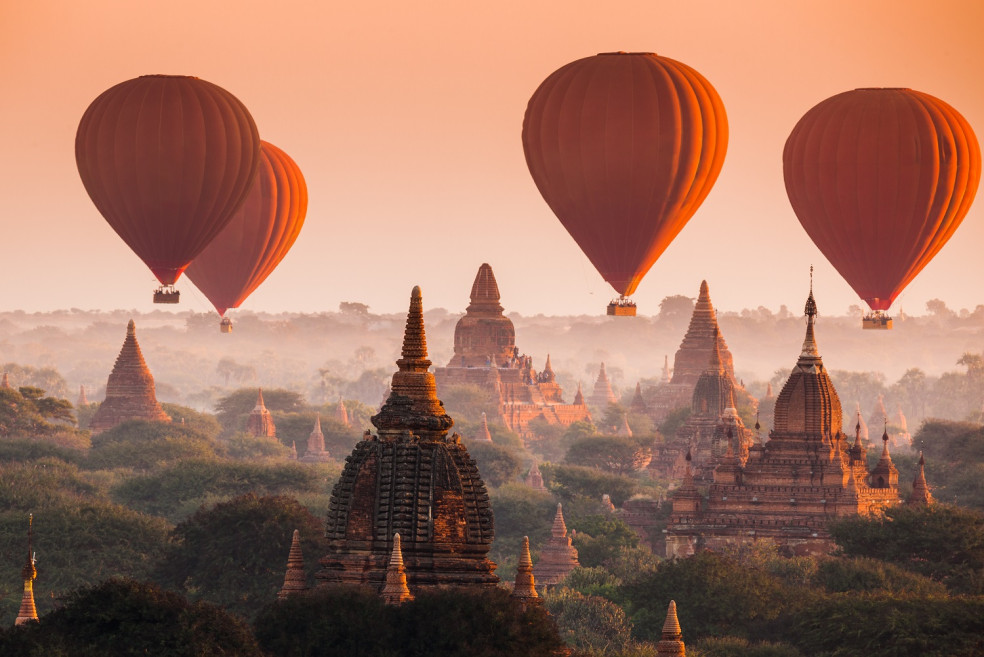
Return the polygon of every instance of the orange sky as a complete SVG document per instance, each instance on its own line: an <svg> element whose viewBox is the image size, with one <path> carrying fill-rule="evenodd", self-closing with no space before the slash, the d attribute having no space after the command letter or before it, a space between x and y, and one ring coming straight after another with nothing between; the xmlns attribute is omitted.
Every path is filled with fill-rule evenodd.
<svg viewBox="0 0 984 657"><path fill-rule="evenodd" d="M962 112L984 141L984 44L984 3L974 0L900 1L678 0L500 2L481 3L454 1L329 3L312 1L119 0L0 2L0 139L5 155L0 166L5 281L0 296L2 309L119 308L152 309L153 276L101 219L82 187L74 162L74 135L83 110L104 88L149 72L196 75L227 88L249 106L263 138L288 151L305 173L311 196L307 222L291 254L242 308L273 311L335 311L340 301L362 301L380 313L403 310L413 284L422 285L425 306L462 310L478 265L492 263L508 312L599 315L612 293L545 205L527 172L519 135L527 100L543 78L570 60L605 51L654 51L694 66L716 87L728 111L731 143L721 176L700 210L649 273L635 296L642 314L655 313L663 296L696 293L701 278L708 279L715 304L721 309L802 307L811 262L817 266L816 290L821 312L841 315L857 298L807 238L786 200L781 165L782 144L801 115L822 99L855 87L909 87L938 96ZM980 282L984 279L984 200L978 199L954 238L895 304L920 314L929 298L940 297L955 309L984 303ZM208 302L185 280L181 309L209 310Z"/></svg>

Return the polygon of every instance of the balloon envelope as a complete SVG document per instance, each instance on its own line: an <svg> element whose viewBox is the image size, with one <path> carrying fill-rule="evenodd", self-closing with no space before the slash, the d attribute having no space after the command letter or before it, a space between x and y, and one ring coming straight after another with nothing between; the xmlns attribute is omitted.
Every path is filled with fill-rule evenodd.
<svg viewBox="0 0 984 657"><path fill-rule="evenodd" d="M163 285L172 285L192 259L218 234L244 199L254 176L259 157L259 138L254 121L245 106L229 92L209 82L192 77L152 75L125 81L105 91L90 104L79 123L76 139L76 163L83 183L95 206L129 247L144 261Z"/></svg>
<svg viewBox="0 0 984 657"><path fill-rule="evenodd" d="M305 219L307 206L307 187L300 169L288 155L272 144L261 142L259 168L246 200L223 230L195 259L187 269L187 276L205 295L222 316L228 309L238 307L269 275L286 255L298 236Z"/></svg>
<svg viewBox="0 0 984 657"><path fill-rule="evenodd" d="M716 91L704 77L685 64L653 53L605 53L575 61L550 74L529 100L523 127L522 141L529 170L543 198L600 273L621 294L628 296L695 212L713 186L723 164L729 137L725 109Z"/></svg>
<svg viewBox="0 0 984 657"><path fill-rule="evenodd" d="M803 116L788 137L783 154L784 179L790 203L808 235L855 291L874 310L887 310L904 287L929 263L956 230L972 203L980 179L981 159L977 139L967 121L943 100L911 89L858 89L833 96L819 103Z"/></svg>

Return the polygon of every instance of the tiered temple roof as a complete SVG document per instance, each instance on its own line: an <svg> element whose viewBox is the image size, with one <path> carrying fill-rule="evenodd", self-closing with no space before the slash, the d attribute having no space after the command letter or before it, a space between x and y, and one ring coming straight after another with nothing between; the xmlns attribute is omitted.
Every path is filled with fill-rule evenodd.
<svg viewBox="0 0 984 657"><path fill-rule="evenodd" d="M464 316L457 323L454 336L454 355L446 367L434 370L438 388L442 390L449 386L474 385L482 388L498 399L500 419L509 429L530 438L529 422L541 418L551 424L569 425L576 421L591 419L587 407L582 404L565 404L548 354L542 373L534 370L532 357L520 353L515 344L515 330L511 320L504 316L497 283L490 266L486 263L480 267L471 290L471 301Z"/></svg>
<svg viewBox="0 0 984 657"><path fill-rule="evenodd" d="M577 549L572 546L572 539L568 534L562 511L562 505L558 503L551 536L541 550L539 560L534 568L534 574L537 581L542 585L557 585L575 568L579 566Z"/></svg>
<svg viewBox="0 0 984 657"><path fill-rule="evenodd" d="M802 351L776 402L774 428L766 445L753 445L744 466L739 463L733 449L716 469L705 501L687 480L673 498L673 512L667 527L667 556L685 556L703 548L715 548L769 538L790 554L819 554L828 552L835 546L825 527L831 518L869 514L899 502L897 475L885 445L880 463L869 474L859 428L852 446L842 432L842 413L840 401L820 356L815 337L816 305L811 291L806 306L807 326Z"/></svg>
<svg viewBox="0 0 984 657"><path fill-rule="evenodd" d="M429 371L420 289L413 288L402 350L387 402L371 420L379 436L368 435L355 446L332 493L326 525L327 553L320 561L319 582L364 585L381 591L393 550L395 533L400 535L407 580L412 591L441 586L489 587L496 585L495 566L487 557L494 535L492 511L487 491L475 464L457 434L448 435L453 423L437 396L434 377Z"/></svg>
<svg viewBox="0 0 984 657"><path fill-rule="evenodd" d="M255 437L268 437L272 438L276 437L276 427L271 413L266 407L263 398L262 389L258 389L258 394L257 401L255 405L247 419L246 426L246 432Z"/></svg>
<svg viewBox="0 0 984 657"><path fill-rule="evenodd" d="M156 398L154 379L144 359L137 341L134 322L130 320L127 326L127 332L123 345L108 379L105 398L90 421L89 428L93 434L97 434L129 420L142 420L170 422L170 418L165 413Z"/></svg>

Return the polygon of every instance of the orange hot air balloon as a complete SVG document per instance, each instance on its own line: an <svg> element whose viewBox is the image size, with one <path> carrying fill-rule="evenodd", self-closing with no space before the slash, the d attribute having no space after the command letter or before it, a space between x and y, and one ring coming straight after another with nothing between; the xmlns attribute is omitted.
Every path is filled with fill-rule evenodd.
<svg viewBox="0 0 984 657"><path fill-rule="evenodd" d="M710 191L721 169L727 148L728 126L724 107L715 89L701 74L683 63L650 53L617 52L579 59L557 70L541 84L530 99L523 124L522 141L529 170L543 198L605 280L623 296L633 294L639 282L695 212Z"/></svg>
<svg viewBox="0 0 984 657"><path fill-rule="evenodd" d="M306 183L298 166L284 151L264 141L260 149L260 164L252 186L243 204L223 230L195 259L186 271L188 277L205 295L222 316L230 308L237 308L269 275L286 255L298 236L304 222L308 200ZM231 322L223 322L223 330L231 326Z"/></svg>
<svg viewBox="0 0 984 657"><path fill-rule="evenodd" d="M229 92L211 83L194 77L153 75L127 80L105 91L90 104L81 119L76 136L76 163L85 188L98 210L129 247L145 262L163 286L154 300L177 302L172 286L190 262L219 233L245 198L259 162L259 137L254 121L245 106Z"/></svg>
<svg viewBox="0 0 984 657"><path fill-rule="evenodd" d="M859 89L838 94L819 103L801 118L787 139L783 154L784 179L789 201L806 232L829 261L879 317L952 236L971 205L980 180L981 154L975 134L965 119L947 103L928 94L908 89L879 89Z"/></svg>

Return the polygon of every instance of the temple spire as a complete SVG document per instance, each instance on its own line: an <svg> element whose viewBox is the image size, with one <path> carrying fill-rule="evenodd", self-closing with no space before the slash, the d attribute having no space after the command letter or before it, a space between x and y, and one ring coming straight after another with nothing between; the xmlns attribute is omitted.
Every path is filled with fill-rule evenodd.
<svg viewBox="0 0 984 657"><path fill-rule="evenodd" d="M517 572L511 597L519 599L521 604L526 605L541 602L535 588L535 581L533 571L533 566L530 553L528 537L524 536L519 561L517 567Z"/></svg>
<svg viewBox="0 0 984 657"><path fill-rule="evenodd" d="M422 306L422 297L420 288L415 286L412 291L407 318L401 358L397 361L398 371L393 374L390 396L377 415L370 419L379 431L380 439L393 440L411 434L431 440L443 440L454 423L437 397L434 375L428 371L432 361L428 360Z"/></svg>
<svg viewBox="0 0 984 657"><path fill-rule="evenodd" d="M682 639L682 631L677 616L675 601L671 600L669 604L666 617L661 634L661 639L657 645L657 657L685 657L685 645Z"/></svg>
<svg viewBox="0 0 984 657"><path fill-rule="evenodd" d="M7 389L11 389L12 387L9 380L9 373L4 371L1 378L0 376L0 388Z"/></svg>
<svg viewBox="0 0 984 657"><path fill-rule="evenodd" d="M480 267L474 280L470 296L470 304L465 311L469 313L483 312L497 314L502 313L503 309L500 303L500 292L491 266L487 263L483 263Z"/></svg>
<svg viewBox="0 0 984 657"><path fill-rule="evenodd" d="M907 501L907 505L928 505L933 503L934 501L926 481L924 468L925 462L924 457L921 451L918 466L918 470L913 482L913 490Z"/></svg>
<svg viewBox="0 0 984 657"><path fill-rule="evenodd" d="M395 533L393 539L393 547L386 575L385 583L382 590L381 595L385 603L398 605L414 599L408 587L406 575L402 554L400 533Z"/></svg>
<svg viewBox="0 0 984 657"><path fill-rule="evenodd" d="M283 599L293 594L304 591L308 589L304 566L304 562L300 544L300 537L299 530L295 529L292 536L292 541L289 553L285 578L282 589L278 592L277 599Z"/></svg>
<svg viewBox="0 0 984 657"><path fill-rule="evenodd" d="M485 442L492 442L492 438L488 427L487 416L483 410L482 415L482 426L479 432L478 440Z"/></svg>
<svg viewBox="0 0 984 657"><path fill-rule="evenodd" d="M346 426L350 425L348 413L341 395L339 395L335 413L335 419L342 424Z"/></svg>
<svg viewBox="0 0 984 657"><path fill-rule="evenodd" d="M23 586L22 601L14 625L19 625L38 620L38 616L33 593L33 583L38 575L35 566L36 561L33 549L33 514L29 514L29 518L27 559L22 570Z"/></svg>

